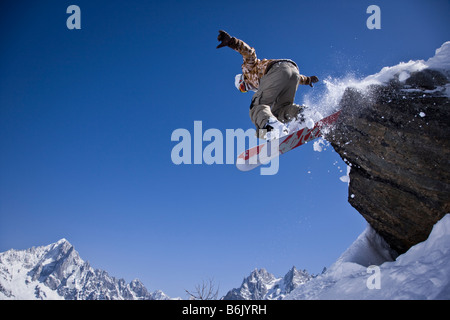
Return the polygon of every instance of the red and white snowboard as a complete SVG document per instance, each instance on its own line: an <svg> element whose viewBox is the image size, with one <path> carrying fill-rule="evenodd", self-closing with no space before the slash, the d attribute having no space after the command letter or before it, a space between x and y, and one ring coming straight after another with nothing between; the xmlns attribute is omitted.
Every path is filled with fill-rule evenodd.
<svg viewBox="0 0 450 320"><path fill-rule="evenodd" d="M293 132L280 138L271 140L256 146L245 151L238 156L236 163L237 168L242 171L249 171L260 166L260 165L269 163L274 158L321 136L324 129L329 127L336 122L340 114L340 110L335 113L320 120L311 129L306 127Z"/></svg>

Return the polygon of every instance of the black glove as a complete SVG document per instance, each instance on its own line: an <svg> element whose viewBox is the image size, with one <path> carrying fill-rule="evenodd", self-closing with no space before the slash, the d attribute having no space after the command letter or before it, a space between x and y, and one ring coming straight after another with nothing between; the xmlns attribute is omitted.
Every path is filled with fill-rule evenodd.
<svg viewBox="0 0 450 320"><path fill-rule="evenodd" d="M309 76L310 82L309 86L310 85L312 87L313 87L313 83L317 83L319 80L317 76L311 76L310 78Z"/></svg>
<svg viewBox="0 0 450 320"><path fill-rule="evenodd" d="M217 47L217 49L220 48L224 47L229 45L231 38L231 36L226 32L222 30L220 30L218 35L217 40L221 42Z"/></svg>

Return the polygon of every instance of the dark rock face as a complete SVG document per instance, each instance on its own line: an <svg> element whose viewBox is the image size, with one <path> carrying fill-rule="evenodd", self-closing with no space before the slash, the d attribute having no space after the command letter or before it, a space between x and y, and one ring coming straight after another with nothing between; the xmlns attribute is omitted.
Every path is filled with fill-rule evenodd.
<svg viewBox="0 0 450 320"><path fill-rule="evenodd" d="M334 129L326 138L347 164L351 165L348 201L389 244L399 254L406 252L410 247L422 241L426 240L434 224L450 211L450 102L444 91L448 80L444 74L433 70L426 70L421 72L414 73L402 84L396 78L387 86L373 86L362 92L352 88L347 89L341 100L341 115Z"/></svg>

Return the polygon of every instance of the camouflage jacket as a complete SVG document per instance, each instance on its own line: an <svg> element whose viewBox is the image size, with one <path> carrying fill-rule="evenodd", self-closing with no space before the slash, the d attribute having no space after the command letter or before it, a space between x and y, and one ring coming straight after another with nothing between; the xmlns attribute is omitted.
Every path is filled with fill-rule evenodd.
<svg viewBox="0 0 450 320"><path fill-rule="evenodd" d="M236 38L232 37L228 46L234 50L240 53L243 57L242 71L245 79L245 82L251 86L256 89L259 87L259 82L262 77L267 73L268 68L275 63L281 61L290 61L295 64L293 61L284 59L264 59L262 60L258 59L254 48L251 47L243 41ZM309 85L311 81L309 77L300 74L299 84L305 85Z"/></svg>

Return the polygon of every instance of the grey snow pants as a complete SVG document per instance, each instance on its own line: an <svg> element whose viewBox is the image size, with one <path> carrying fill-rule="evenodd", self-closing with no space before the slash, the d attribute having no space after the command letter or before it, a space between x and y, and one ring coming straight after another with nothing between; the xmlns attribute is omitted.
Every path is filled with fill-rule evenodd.
<svg viewBox="0 0 450 320"><path fill-rule="evenodd" d="M293 103L298 86L300 77L298 68L294 64L283 61L275 64L271 67L268 73L261 78L258 90L253 96L250 108L250 116L251 120L255 125L260 137L266 133L258 129L263 129L270 117L274 117L284 123L288 122L297 116L302 107Z"/></svg>

